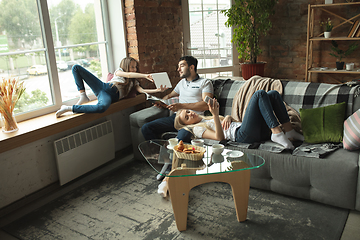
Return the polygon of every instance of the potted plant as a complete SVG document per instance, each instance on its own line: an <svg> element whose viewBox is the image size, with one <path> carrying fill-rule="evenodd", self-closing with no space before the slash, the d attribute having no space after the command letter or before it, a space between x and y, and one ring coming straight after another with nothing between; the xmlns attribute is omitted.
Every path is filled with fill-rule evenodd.
<svg viewBox="0 0 360 240"><path fill-rule="evenodd" d="M274 8L278 1L279 0L235 0L233 5L227 10L220 11L228 18L225 24L228 27L234 27L232 41L234 43L239 54L239 58L246 62L241 64L242 71L242 75L245 80L254 75L264 75L264 62L258 63L257 60L257 56L261 54L260 41L262 36L266 36L267 32L271 29L272 25L271 21L269 19L270 15L274 14Z"/></svg>
<svg viewBox="0 0 360 240"><path fill-rule="evenodd" d="M320 26L324 26L324 37L326 38L330 38L331 36L331 32L333 28L333 25L330 18L328 18L327 21L323 22L320 22Z"/></svg>
<svg viewBox="0 0 360 240"><path fill-rule="evenodd" d="M348 56L358 48L358 44L352 43L347 50L343 50L339 48L338 44L336 41L332 40L331 52L330 55L336 57L337 59L336 66L338 70L342 70L344 66L344 62L342 60L343 58Z"/></svg>

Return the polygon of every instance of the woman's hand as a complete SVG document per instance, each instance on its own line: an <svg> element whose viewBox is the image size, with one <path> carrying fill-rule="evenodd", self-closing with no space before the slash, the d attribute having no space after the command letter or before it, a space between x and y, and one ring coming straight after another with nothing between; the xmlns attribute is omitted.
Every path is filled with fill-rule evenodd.
<svg viewBox="0 0 360 240"><path fill-rule="evenodd" d="M215 98L213 98L211 102L209 99L208 104L209 110L212 114L214 116L219 116L219 104Z"/></svg>
<svg viewBox="0 0 360 240"><path fill-rule="evenodd" d="M156 92L163 92L168 89L170 88L165 86L164 88L163 85L161 85L160 88L155 89L158 91Z"/></svg>
<svg viewBox="0 0 360 240"><path fill-rule="evenodd" d="M222 128L225 130L229 129L230 125L232 121L232 117L229 115L227 115L222 122Z"/></svg>
<svg viewBox="0 0 360 240"><path fill-rule="evenodd" d="M222 126L220 121L219 112L219 104L215 98L213 99L208 101L208 104L209 110L212 114L214 119L215 129L215 131L207 130L203 133L203 137L209 136L211 135L212 137L210 138L216 140L220 141L224 139L225 139L225 137Z"/></svg>
<svg viewBox="0 0 360 240"><path fill-rule="evenodd" d="M153 78L151 74L147 74L149 75L145 75L145 78L151 82L154 82Z"/></svg>

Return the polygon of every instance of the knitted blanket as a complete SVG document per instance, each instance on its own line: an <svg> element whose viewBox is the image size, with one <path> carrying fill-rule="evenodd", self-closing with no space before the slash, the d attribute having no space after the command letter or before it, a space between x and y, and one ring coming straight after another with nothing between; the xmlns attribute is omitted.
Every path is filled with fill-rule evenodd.
<svg viewBox="0 0 360 240"><path fill-rule="evenodd" d="M283 91L282 82L278 79L273 79L259 76L255 75L245 82L235 95L233 100L232 107L231 115L236 121L242 122L242 120L249 102L253 94L258 90L264 90L267 92L271 90L277 90L282 96Z"/></svg>

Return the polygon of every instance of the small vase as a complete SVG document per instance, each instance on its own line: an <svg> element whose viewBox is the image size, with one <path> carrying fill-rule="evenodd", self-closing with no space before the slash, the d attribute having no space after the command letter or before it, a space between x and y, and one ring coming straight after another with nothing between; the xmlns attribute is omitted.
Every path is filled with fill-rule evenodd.
<svg viewBox="0 0 360 240"><path fill-rule="evenodd" d="M331 32L324 32L324 37L326 38L330 38L331 36Z"/></svg>
<svg viewBox="0 0 360 240"><path fill-rule="evenodd" d="M18 128L14 113L10 114L12 115L5 115L7 116L1 115L1 120L2 118L3 124L2 131L5 133L9 133L14 132L18 130Z"/></svg>
<svg viewBox="0 0 360 240"><path fill-rule="evenodd" d="M344 62L336 62L336 66L337 70L343 70L344 66Z"/></svg>

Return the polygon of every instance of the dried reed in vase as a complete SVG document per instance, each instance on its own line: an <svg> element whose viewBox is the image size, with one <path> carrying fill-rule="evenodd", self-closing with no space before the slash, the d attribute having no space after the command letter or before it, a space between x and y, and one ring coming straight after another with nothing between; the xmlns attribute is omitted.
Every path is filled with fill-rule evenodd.
<svg viewBox="0 0 360 240"><path fill-rule="evenodd" d="M20 98L21 96L25 91L25 87L23 86L23 82L20 83L17 79L13 78L9 78L9 79L2 78L2 82L0 84L0 112L4 121L3 132L12 132L18 130L16 121L14 115L14 109L16 104Z"/></svg>

